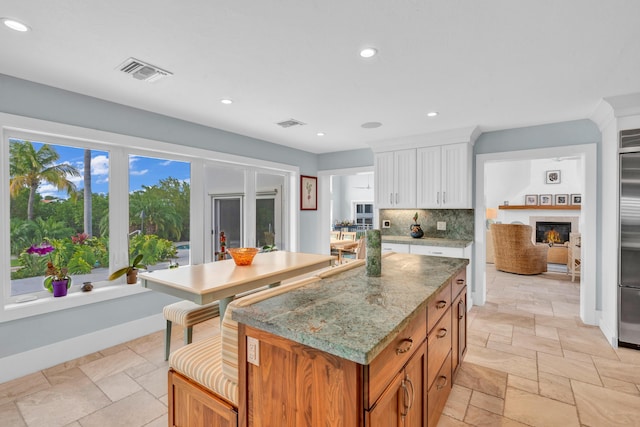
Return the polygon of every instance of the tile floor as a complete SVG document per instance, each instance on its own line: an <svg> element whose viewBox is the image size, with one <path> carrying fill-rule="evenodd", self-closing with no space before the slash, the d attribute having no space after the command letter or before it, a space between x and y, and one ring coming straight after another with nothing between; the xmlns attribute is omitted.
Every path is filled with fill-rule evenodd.
<svg viewBox="0 0 640 427"><path fill-rule="evenodd" d="M597 328L582 324L578 318L579 286L563 274L553 273L530 277L497 272L488 264L487 275L488 289L486 306L473 308L469 314L469 348L438 426L640 426L640 351L611 348ZM99 426L154 427L167 425L167 364L163 359L163 332L159 332L0 385L0 425L10 427ZM195 327L195 341L220 332L216 318ZM173 328L172 349L182 345L182 328Z"/></svg>

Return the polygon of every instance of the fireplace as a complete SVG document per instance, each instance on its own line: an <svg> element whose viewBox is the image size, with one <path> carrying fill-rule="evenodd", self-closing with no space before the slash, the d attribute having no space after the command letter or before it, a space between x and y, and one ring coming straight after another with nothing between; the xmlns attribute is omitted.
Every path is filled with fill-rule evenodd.
<svg viewBox="0 0 640 427"><path fill-rule="evenodd" d="M536 221L535 225L536 243L550 243L563 245L565 242L569 241L569 236L572 230L572 222L548 221Z"/></svg>

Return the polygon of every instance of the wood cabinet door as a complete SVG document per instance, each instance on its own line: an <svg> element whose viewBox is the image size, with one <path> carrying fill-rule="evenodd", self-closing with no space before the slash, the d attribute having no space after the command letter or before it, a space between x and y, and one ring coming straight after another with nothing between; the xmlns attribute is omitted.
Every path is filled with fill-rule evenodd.
<svg viewBox="0 0 640 427"><path fill-rule="evenodd" d="M461 363L467 348L467 331L466 318L467 312L466 302L467 296L465 287L452 304L452 328L453 332L452 341L452 352L451 356L452 362L452 373L455 375Z"/></svg>
<svg viewBox="0 0 640 427"><path fill-rule="evenodd" d="M381 396L370 411L366 412L366 426L371 427L422 427L426 426L427 408L425 380L426 370L426 342L423 342L420 347L405 366L394 378L386 390Z"/></svg>
<svg viewBox="0 0 640 427"><path fill-rule="evenodd" d="M417 208L439 208L441 204L441 150L440 146L421 148L417 150L417 174Z"/></svg>
<svg viewBox="0 0 640 427"><path fill-rule="evenodd" d="M391 152L376 154L374 171L375 183L374 187L376 208L390 208L394 207L394 153Z"/></svg>
<svg viewBox="0 0 640 427"><path fill-rule="evenodd" d="M441 161L443 166L442 177L442 208L471 208L470 191L470 167L468 159L469 151L469 145L466 143L461 143L442 146L442 157Z"/></svg>
<svg viewBox="0 0 640 427"><path fill-rule="evenodd" d="M394 194L394 208L416 208L416 190L417 186L416 177L416 149L409 149L407 150L401 150L394 152L394 167L395 171Z"/></svg>

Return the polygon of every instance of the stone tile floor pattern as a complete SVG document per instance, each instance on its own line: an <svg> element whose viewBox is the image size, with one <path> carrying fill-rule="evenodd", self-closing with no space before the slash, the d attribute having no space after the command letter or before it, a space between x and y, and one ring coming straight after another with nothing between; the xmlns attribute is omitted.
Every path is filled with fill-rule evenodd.
<svg viewBox="0 0 640 427"><path fill-rule="evenodd" d="M469 314L468 351L438 426L640 426L640 351L611 348L598 328L585 325L579 319L579 284L571 282L566 274L548 273L537 276L522 276L494 271L493 265L487 265L487 305L473 308ZM10 427L52 427L56 426L79 427L97 426L158 427L167 425L167 364L164 360L163 331L155 333L0 385L0 425ZM194 327L194 341L219 333L219 320L215 318ZM175 326L172 338L172 350L182 346L182 329Z"/></svg>

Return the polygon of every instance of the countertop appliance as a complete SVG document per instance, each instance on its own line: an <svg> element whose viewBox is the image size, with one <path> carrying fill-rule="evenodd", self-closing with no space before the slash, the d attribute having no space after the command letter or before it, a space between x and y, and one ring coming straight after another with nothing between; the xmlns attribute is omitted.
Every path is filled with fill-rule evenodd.
<svg viewBox="0 0 640 427"><path fill-rule="evenodd" d="M640 349L640 129L620 131L620 184L619 207L619 244L618 307L619 324L618 345L626 347Z"/></svg>

